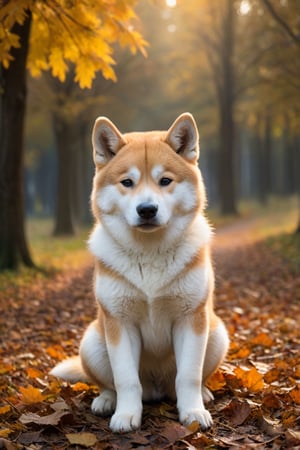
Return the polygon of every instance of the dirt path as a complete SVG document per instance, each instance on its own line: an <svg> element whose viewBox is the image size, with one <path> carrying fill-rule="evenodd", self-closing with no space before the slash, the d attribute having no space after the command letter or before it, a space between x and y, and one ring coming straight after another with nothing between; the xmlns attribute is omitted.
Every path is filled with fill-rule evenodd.
<svg viewBox="0 0 300 450"><path fill-rule="evenodd" d="M61 358L76 353L81 334L94 315L95 310L92 289L92 268L88 268L61 274L49 279L38 280L31 286L10 286L0 290L0 333L1 337L0 360L0 392L2 399L0 403L0 446L10 449L44 449L88 448L105 450L116 449L145 449L252 448L294 448L300 445L299 418L300 389L296 387L300 376L299 300L300 296L300 280L293 270L263 244L257 241L257 221L240 221L218 231L213 251L216 271L216 305L230 332L232 344L226 363L211 381L216 400L209 407L214 419L214 428L203 434L194 427L187 429L178 424L175 405L166 403L145 406L142 430L122 436L113 436L108 427L108 420L93 416L90 412L91 399L95 396L95 388L83 384L71 386L48 377L49 369Z"/></svg>

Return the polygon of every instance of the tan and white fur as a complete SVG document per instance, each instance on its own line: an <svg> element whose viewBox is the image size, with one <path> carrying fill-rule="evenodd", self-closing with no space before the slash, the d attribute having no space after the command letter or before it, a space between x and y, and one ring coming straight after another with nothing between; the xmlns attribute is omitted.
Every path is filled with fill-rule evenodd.
<svg viewBox="0 0 300 450"><path fill-rule="evenodd" d="M204 382L216 370L226 355L228 344L228 336L224 325L213 309L214 276L210 254L211 230L203 214L206 201L204 186L197 163L199 152L197 127L191 114L183 113L173 124L168 131L122 134L109 119L100 116L95 122L92 139L96 169L91 200L96 223L89 240L89 248L96 260L94 286L98 307L98 318L87 328L80 345L80 356L61 362L52 370L52 374L70 381L89 380L99 385L100 395L92 402L92 412L102 415L112 415L110 425L113 432L127 432L138 428L141 424L143 400L158 400L166 396L177 401L179 420L187 426L196 420L204 430L212 425L212 418L203 403L214 399Z"/></svg>

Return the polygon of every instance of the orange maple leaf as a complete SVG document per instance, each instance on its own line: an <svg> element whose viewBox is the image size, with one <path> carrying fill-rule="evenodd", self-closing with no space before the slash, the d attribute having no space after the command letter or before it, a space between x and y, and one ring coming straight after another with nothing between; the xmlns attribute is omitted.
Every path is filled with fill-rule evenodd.
<svg viewBox="0 0 300 450"><path fill-rule="evenodd" d="M225 377L224 377L223 373L219 370L218 370L210 376L206 383L207 387L214 392L215 391L219 390L226 385Z"/></svg>
<svg viewBox="0 0 300 450"><path fill-rule="evenodd" d="M295 403L300 404L300 387L297 386L297 387L293 389L290 393L291 398L292 398Z"/></svg>
<svg viewBox="0 0 300 450"><path fill-rule="evenodd" d="M239 367L237 367L234 372L236 376L241 382L243 387L247 388L248 390L253 392L257 392L262 390L264 386L263 376L259 373L255 367L253 367L249 370L245 370Z"/></svg>
<svg viewBox="0 0 300 450"><path fill-rule="evenodd" d="M46 350L47 354L53 358L60 360L64 359L66 355L65 354L63 347L57 344L47 348Z"/></svg>
<svg viewBox="0 0 300 450"><path fill-rule="evenodd" d="M40 378L43 377L43 373L40 370L33 368L30 367L26 369L26 370L28 377L36 379L36 378Z"/></svg>
<svg viewBox="0 0 300 450"><path fill-rule="evenodd" d="M259 334L252 339L251 342L254 345L260 345L266 347L270 347L274 344L273 340L269 337L269 335L263 332Z"/></svg>
<svg viewBox="0 0 300 450"><path fill-rule="evenodd" d="M10 411L11 409L10 405L3 405L5 406L0 406L0 415L1 415L5 414Z"/></svg>
<svg viewBox="0 0 300 450"><path fill-rule="evenodd" d="M46 396L41 393L40 389L36 388L31 385L30 385L26 387L20 387L19 390L21 394L21 401L26 404L32 404L41 402L45 400Z"/></svg>
<svg viewBox="0 0 300 450"><path fill-rule="evenodd" d="M91 386L86 384L87 383L78 382L73 385L72 384L72 389L79 392L88 390L92 387Z"/></svg>

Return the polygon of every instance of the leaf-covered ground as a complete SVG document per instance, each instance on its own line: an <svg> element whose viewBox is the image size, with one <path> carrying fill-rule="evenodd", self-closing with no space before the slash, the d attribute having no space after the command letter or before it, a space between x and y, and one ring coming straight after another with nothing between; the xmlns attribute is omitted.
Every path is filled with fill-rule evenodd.
<svg viewBox="0 0 300 450"><path fill-rule="evenodd" d="M64 271L48 277L38 275L20 283L11 279L0 286L0 335L1 339L0 358L0 448L15 449L137 449L189 449L210 448L225 449L240 448L273 449L300 448L299 408L300 404L300 279L295 266L283 259L271 248L252 239L251 227L242 223L223 229L216 238L214 257L216 272L216 305L231 334L231 347L226 362L210 381L210 388L214 391L215 401L208 406L214 418L214 427L203 434L196 426L185 428L179 424L175 405L165 402L145 405L141 430L125 435L114 435L110 432L107 419L94 416L90 411L90 404L97 391L95 387L80 383L73 385L62 383L48 375L49 370L65 356L75 354L84 328L94 318L95 308L92 290L92 269L89 265Z"/></svg>

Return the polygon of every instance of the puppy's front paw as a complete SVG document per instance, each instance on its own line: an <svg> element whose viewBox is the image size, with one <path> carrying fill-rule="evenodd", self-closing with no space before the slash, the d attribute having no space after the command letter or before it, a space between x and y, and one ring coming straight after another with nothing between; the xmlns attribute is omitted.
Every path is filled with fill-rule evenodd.
<svg viewBox="0 0 300 450"><path fill-rule="evenodd" d="M104 391L100 393L100 395L93 400L91 407L93 413L97 415L106 416L111 414L114 412L116 405L116 394L114 391L110 390L104 390Z"/></svg>
<svg viewBox="0 0 300 450"><path fill-rule="evenodd" d="M213 423L212 417L211 416L209 412L205 409L195 408L197 409L193 409L180 412L179 417L180 415L180 421L183 425L187 426L194 422L198 422L203 430L205 430L211 427Z"/></svg>
<svg viewBox="0 0 300 450"><path fill-rule="evenodd" d="M117 413L117 411L112 417L110 423L110 427L113 432L120 433L124 433L128 432L133 431L139 428L141 424L141 413L139 412Z"/></svg>

